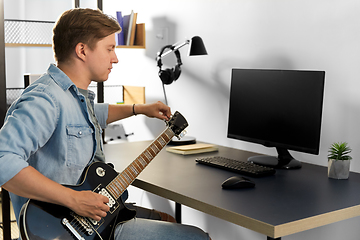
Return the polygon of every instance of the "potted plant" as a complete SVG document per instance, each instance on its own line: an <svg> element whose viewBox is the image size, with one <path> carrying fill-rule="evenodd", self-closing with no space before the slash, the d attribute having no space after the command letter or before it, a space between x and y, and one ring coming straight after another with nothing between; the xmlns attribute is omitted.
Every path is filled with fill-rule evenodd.
<svg viewBox="0 0 360 240"><path fill-rule="evenodd" d="M349 155L351 152L353 150L349 147L347 142L336 142L331 145L328 152L328 176L329 178L340 179L348 179L349 175L350 167L350 160L353 158Z"/></svg>

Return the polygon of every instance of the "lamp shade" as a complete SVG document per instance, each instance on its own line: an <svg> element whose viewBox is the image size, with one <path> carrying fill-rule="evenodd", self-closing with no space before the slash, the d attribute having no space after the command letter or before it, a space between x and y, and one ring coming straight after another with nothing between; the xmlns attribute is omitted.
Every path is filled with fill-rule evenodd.
<svg viewBox="0 0 360 240"><path fill-rule="evenodd" d="M198 36L193 36L191 40L189 52L189 56L202 55L207 55L207 52L202 39Z"/></svg>

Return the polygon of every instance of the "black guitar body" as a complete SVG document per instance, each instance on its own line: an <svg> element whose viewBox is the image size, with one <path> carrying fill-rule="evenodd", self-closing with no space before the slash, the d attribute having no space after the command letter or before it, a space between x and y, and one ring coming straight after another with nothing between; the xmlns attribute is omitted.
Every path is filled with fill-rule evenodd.
<svg viewBox="0 0 360 240"><path fill-rule="evenodd" d="M109 204L110 210L105 218L98 222L88 218L82 217L76 214L71 210L65 207L57 205L34 200L29 200L24 206L21 211L19 225L20 231L20 235L23 240L34 240L38 239L45 240L55 239L64 240L68 239L101 240L111 240L114 236L115 226L119 223L125 222L135 217L136 212L125 207L121 199L121 197L117 199L111 196L105 187L119 174L111 167L104 163L97 162L90 165L83 173L83 180L81 184L76 186L65 186L78 191L89 190L108 196L110 200Z"/></svg>
<svg viewBox="0 0 360 240"><path fill-rule="evenodd" d="M179 112L175 112L172 117L167 123L168 127L144 150L123 172L119 174L110 166L100 162L93 163L83 172L81 184L76 186L65 186L78 191L89 190L104 195L108 197L110 210L105 218L98 222L88 218L82 217L76 214L68 208L57 205L33 200L29 200L22 208L19 221L20 235L23 240L112 240L114 237L115 226L119 223L125 222L135 217L136 212L125 207L121 199L121 195L140 173L169 142L174 136L181 137L183 131L188 125L187 121Z"/></svg>

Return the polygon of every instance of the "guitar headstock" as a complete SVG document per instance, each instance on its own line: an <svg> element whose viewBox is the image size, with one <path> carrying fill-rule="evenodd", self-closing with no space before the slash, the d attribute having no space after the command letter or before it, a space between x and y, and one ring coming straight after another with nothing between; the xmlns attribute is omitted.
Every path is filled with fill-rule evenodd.
<svg viewBox="0 0 360 240"><path fill-rule="evenodd" d="M167 126L174 132L176 137L178 138L182 137L181 135L182 133L188 125L187 121L186 120L183 116L182 114L177 111L173 114L173 115L171 119L167 122Z"/></svg>

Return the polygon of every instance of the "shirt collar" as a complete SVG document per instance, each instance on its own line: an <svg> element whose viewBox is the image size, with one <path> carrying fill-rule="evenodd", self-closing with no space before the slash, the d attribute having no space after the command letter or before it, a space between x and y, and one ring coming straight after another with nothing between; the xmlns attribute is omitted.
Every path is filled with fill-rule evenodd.
<svg viewBox="0 0 360 240"><path fill-rule="evenodd" d="M75 86L75 85L67 75L61 70L56 66L54 64L50 64L50 65L47 71L48 73L61 88L65 91L69 89L70 87Z"/></svg>
<svg viewBox="0 0 360 240"><path fill-rule="evenodd" d="M65 91L73 87L77 93L79 92L77 87L76 86L71 80L63 71L53 64L50 64L49 68L48 69L48 73L61 88ZM95 97L95 93L93 91L89 90L88 91L88 95L87 97L92 101L94 101Z"/></svg>
<svg viewBox="0 0 360 240"><path fill-rule="evenodd" d="M79 92L82 94L91 101L94 101L95 97L96 96L94 92L88 89L89 90L83 89L78 88Z"/></svg>

